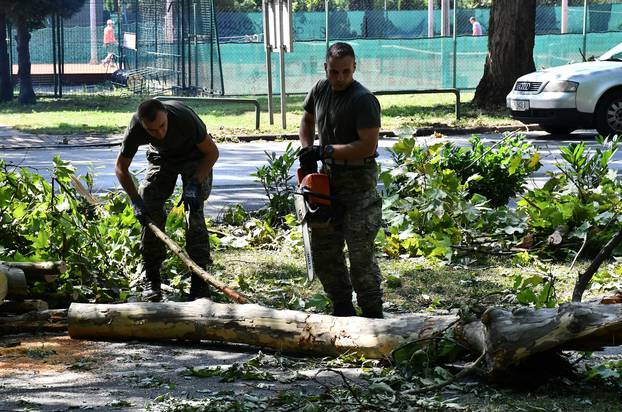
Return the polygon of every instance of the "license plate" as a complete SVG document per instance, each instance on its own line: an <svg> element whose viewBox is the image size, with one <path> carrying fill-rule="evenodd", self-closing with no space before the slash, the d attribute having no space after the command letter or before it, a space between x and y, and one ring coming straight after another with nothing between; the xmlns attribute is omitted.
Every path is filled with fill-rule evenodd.
<svg viewBox="0 0 622 412"><path fill-rule="evenodd" d="M516 111L525 111L529 110L529 101L527 100L511 100L510 102L510 106L511 110Z"/></svg>

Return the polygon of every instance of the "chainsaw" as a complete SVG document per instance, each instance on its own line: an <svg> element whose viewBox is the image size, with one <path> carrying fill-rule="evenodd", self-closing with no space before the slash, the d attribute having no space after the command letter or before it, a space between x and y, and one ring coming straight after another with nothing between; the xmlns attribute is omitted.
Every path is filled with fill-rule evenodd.
<svg viewBox="0 0 622 412"><path fill-rule="evenodd" d="M308 280L312 281L315 277L311 246L310 229L330 226L334 216L332 205L332 198L330 194L330 188L329 179L327 175L323 173L316 173L304 174L301 168L297 170L298 183L298 191L294 193L296 216L302 227L303 244Z"/></svg>

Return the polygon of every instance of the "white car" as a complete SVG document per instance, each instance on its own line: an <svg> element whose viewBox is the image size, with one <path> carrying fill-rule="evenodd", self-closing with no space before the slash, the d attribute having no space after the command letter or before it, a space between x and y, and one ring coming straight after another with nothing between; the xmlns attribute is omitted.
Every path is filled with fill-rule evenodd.
<svg viewBox="0 0 622 412"><path fill-rule="evenodd" d="M546 131L552 134L566 134L580 128L595 128L602 135L622 134L622 42L592 62L591 61L555 67L527 74L517 79L512 91L507 95L506 102L513 118L529 124L537 123Z"/></svg>

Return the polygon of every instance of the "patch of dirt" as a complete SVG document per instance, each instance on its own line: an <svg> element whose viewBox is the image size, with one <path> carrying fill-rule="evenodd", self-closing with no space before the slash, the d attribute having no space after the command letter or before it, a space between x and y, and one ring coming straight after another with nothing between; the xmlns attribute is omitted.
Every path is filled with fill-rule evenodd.
<svg viewBox="0 0 622 412"><path fill-rule="evenodd" d="M0 347L0 378L4 378L26 370L40 373L53 372L62 372L73 365L86 360L97 361L102 355L97 342L74 340L67 336L47 336L43 337L29 336L15 337L2 341L3 347Z"/></svg>

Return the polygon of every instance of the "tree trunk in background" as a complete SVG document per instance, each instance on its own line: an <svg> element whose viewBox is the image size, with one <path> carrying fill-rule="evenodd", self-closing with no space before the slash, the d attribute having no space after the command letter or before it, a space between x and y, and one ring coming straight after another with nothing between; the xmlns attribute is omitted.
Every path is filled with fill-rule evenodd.
<svg viewBox="0 0 622 412"><path fill-rule="evenodd" d="M511 90L517 78L527 73L535 71L535 66L533 58L533 51L535 39L536 0L494 0L491 8L488 32L488 53L485 64L483 77L477 87L473 101L476 106L482 108L489 108L505 106L506 96Z"/></svg>
<svg viewBox="0 0 622 412"><path fill-rule="evenodd" d="M10 35L7 31L7 22L6 15L0 11L0 102L9 101L13 98L13 89L11 75L11 70L8 50L8 46L6 40Z"/></svg>
<svg viewBox="0 0 622 412"><path fill-rule="evenodd" d="M34 104L36 101L36 96L33 88L31 74L31 65L29 47L29 42L31 35L28 28L28 22L23 18L16 21L17 37L18 69L18 75L20 87L19 96L19 102L22 104Z"/></svg>

